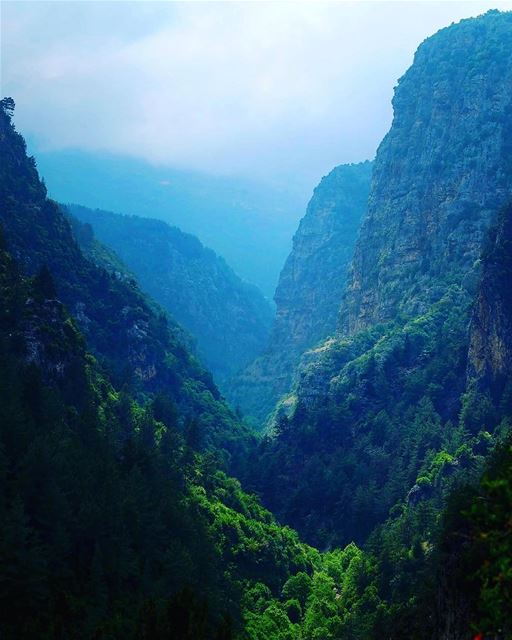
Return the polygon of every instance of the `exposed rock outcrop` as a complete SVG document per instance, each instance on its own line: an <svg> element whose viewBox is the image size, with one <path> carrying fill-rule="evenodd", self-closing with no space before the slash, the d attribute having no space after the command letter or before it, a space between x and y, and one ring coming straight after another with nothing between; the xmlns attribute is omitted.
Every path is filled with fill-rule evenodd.
<svg viewBox="0 0 512 640"><path fill-rule="evenodd" d="M400 314L410 316L423 311L442 294L448 283L463 284L471 289L475 282L474 266L480 254L482 237L496 213L510 197L511 187L506 166L510 164L510 141L512 106L512 14L490 12L478 19L468 19L438 32L419 47L412 66L400 80L393 99L394 115L392 127L380 146L376 157L368 209L356 247L346 298L342 306L340 324L342 332L352 334L363 328L395 318Z"/></svg>
<svg viewBox="0 0 512 640"><path fill-rule="evenodd" d="M283 393L289 390L297 364L304 351L335 332L340 299L345 287L348 268L362 217L365 213L373 165L368 162L335 167L317 186L293 240L293 248L282 270L275 296L276 318L265 353L249 366L233 385L232 399L247 413L262 422Z"/></svg>
<svg viewBox="0 0 512 640"><path fill-rule="evenodd" d="M512 373L512 204L503 210L498 222L491 232L488 243L482 255L483 272L471 322L468 364L468 380L476 382L480 388L492 390L493 395L500 394Z"/></svg>
<svg viewBox="0 0 512 640"><path fill-rule="evenodd" d="M372 163L368 161L358 164L338 166L322 179L315 191L293 240L293 248L283 268L275 295L277 309L276 320L272 336L272 347L290 351L293 358L335 331L340 299L344 291L348 268L352 259L354 247L361 221L366 209L372 171Z"/></svg>

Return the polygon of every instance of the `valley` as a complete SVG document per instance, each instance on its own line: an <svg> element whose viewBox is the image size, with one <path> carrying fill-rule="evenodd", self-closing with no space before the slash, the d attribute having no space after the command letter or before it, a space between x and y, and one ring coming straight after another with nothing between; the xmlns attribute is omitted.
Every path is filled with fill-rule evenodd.
<svg viewBox="0 0 512 640"><path fill-rule="evenodd" d="M373 158L336 166L318 182L293 236L292 214L301 197L270 191L257 197L257 215L238 218L230 198L244 197L220 180L205 197L192 177L181 195L152 202L142 185L157 174L136 178L136 195L108 199L104 165L89 174L89 160L59 175L62 157L47 155L44 173L16 126L16 96L0 101L0 636L8 640L335 640L461 640L512 637L512 12L492 11L449 25L423 41L394 91L392 124ZM109 158L129 182L128 166ZM270 210L287 212L272 226ZM42 174L53 176L52 200ZM186 205L197 198L187 227Z"/></svg>

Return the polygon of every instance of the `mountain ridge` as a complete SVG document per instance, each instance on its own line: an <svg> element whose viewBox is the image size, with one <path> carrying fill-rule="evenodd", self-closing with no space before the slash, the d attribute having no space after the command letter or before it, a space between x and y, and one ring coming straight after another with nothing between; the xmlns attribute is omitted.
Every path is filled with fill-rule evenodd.
<svg viewBox="0 0 512 640"><path fill-rule="evenodd" d="M204 244L223 256L242 278L259 287L270 299L274 292L280 269L289 249L289 242L307 196L301 185L277 187L243 179L201 174L162 166L155 166L132 158L111 154L66 150L51 152L40 150L37 154L41 174L45 180L51 197L58 201L79 203L92 209L97 208L160 219L198 237ZM83 181L83 176L87 176L87 187Z"/></svg>
<svg viewBox="0 0 512 640"><path fill-rule="evenodd" d="M271 307L256 287L241 280L223 259L201 243L196 237L168 225L164 221L89 209L76 205L65 205L71 214L83 222L90 224L99 240L113 249L137 278L142 288L188 331L196 339L198 354L204 364L214 375L217 384L223 387L227 379L235 374L261 351L268 334L273 315Z"/></svg>
<svg viewBox="0 0 512 640"><path fill-rule="evenodd" d="M507 200L512 200L512 174L505 133L512 124L511 98L512 50L512 15L491 12L480 18L459 23L435 35L420 46L415 61L396 89L394 122L374 161L369 207L356 246L347 292L341 303L340 325L336 335L305 355L287 401L286 413L277 420L276 435L260 445L261 467L248 475L247 484L263 495L263 502L313 544L344 544L352 539L361 544L397 501L407 496L422 476L418 474L433 451L441 451L451 432L456 439L464 428L475 437L486 415L466 388L467 359L470 352L470 321L481 270L480 255L488 230ZM467 206L472 191L478 191L477 205ZM464 119L459 108L467 102L471 107ZM444 157L446 172L438 163ZM483 90L488 102L480 100Z"/></svg>

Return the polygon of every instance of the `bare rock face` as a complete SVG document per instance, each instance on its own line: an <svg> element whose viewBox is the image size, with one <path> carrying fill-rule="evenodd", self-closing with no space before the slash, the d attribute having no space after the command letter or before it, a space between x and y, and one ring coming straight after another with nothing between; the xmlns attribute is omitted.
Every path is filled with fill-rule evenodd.
<svg viewBox="0 0 512 640"><path fill-rule="evenodd" d="M33 298L28 298L25 303L23 316L19 324L19 331L22 337L24 346L24 360L26 364L36 364L46 384L51 384L62 381L66 377L70 365L75 361L84 357L83 345L76 327L72 320L68 317L61 302L55 299L37 300Z"/></svg>
<svg viewBox="0 0 512 640"><path fill-rule="evenodd" d="M476 382L480 388L489 389L495 394L501 393L512 371L512 206L508 206L503 212L497 224L493 229L482 257L483 273L470 326L470 342L468 362L468 380Z"/></svg>
<svg viewBox="0 0 512 640"><path fill-rule="evenodd" d="M277 314L271 342L276 347L285 348L298 355L335 331L340 299L345 287L348 267L351 261L355 242L362 217L366 210L372 164L368 161L358 164L337 166L328 176L324 177L315 191L293 240L293 248L282 270L275 296Z"/></svg>
<svg viewBox="0 0 512 640"><path fill-rule="evenodd" d="M340 331L350 334L402 314L409 317L423 311L440 297L447 284L462 284L471 287L476 279L470 276L480 253L483 236L497 210L507 202L512 192L509 174L512 101L512 15L490 12L477 20L467 20L442 30L424 42L417 51L413 65L399 81L393 101L394 117L391 129L381 144L376 157L368 209L357 244L346 297L341 310Z"/></svg>
<svg viewBox="0 0 512 640"><path fill-rule="evenodd" d="M335 332L340 300L345 287L347 274L361 220L365 213L371 177L372 162L338 166L319 182L293 240L293 248L282 270L275 296L276 317L266 352L254 361L233 384L232 401L240 405L243 411L263 421L282 394L289 390L295 369L303 352Z"/></svg>

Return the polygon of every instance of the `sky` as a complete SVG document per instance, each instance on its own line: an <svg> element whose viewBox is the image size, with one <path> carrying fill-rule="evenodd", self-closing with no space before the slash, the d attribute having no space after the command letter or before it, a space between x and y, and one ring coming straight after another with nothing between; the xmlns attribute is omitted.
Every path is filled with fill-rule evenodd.
<svg viewBox="0 0 512 640"><path fill-rule="evenodd" d="M336 164L373 158L378 144L392 123L391 97L398 78L406 71L420 42L443 26L493 8L512 10L512 2L418 2L409 0L405 2L164 2L90 1L75 2L63 1L47 2L14 1L1 3L1 92L16 99L16 126L38 150L54 150L70 148L120 153L165 165L211 173L274 181L299 180L313 185Z"/></svg>

